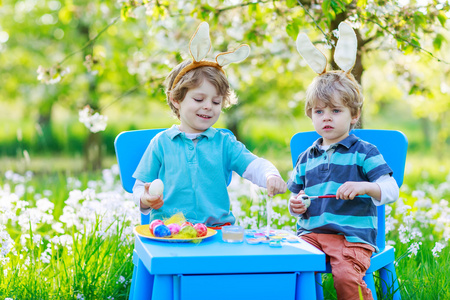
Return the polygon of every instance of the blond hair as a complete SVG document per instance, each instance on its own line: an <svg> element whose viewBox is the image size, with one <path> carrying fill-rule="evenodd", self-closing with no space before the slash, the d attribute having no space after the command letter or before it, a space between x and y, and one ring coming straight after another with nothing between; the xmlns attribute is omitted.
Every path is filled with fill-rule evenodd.
<svg viewBox="0 0 450 300"><path fill-rule="evenodd" d="M186 73L172 89L171 88L176 77L184 67L191 63L191 61L187 60L176 66L169 74L164 82L166 93L166 101L178 119L180 116L179 111L170 100L171 99L179 103L183 101L188 91L191 89L199 87L203 82L203 80L208 80L216 89L219 95L223 97L222 108L226 108L233 104L237 103L237 99L233 90L232 90L226 77L219 69L209 66L205 66L193 69Z"/></svg>
<svg viewBox="0 0 450 300"><path fill-rule="evenodd" d="M356 80L353 75L342 71L330 71L318 76L317 76L309 86L306 92L305 112L308 117L312 118L312 109L316 106L318 102L322 102L325 106L334 107L336 99L341 99L343 104L350 109L352 117L358 116L360 114L363 104L363 100L362 89L360 85ZM356 124L350 127L353 128Z"/></svg>

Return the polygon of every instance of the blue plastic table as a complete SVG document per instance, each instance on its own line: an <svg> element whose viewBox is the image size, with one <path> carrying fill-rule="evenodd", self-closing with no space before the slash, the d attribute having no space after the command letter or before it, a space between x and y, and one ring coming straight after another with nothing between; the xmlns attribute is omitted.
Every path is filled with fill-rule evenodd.
<svg viewBox="0 0 450 300"><path fill-rule="evenodd" d="M153 240L136 235L135 248L133 258L136 269L133 276L130 299L174 300L228 299L284 299L316 299L316 291L314 277L314 271L325 271L325 254L303 241L299 243L293 243L283 242L282 248L273 248L266 244L251 245L245 242L234 244L222 242L222 234L220 229L216 235L204 240L200 244L188 243L169 243Z"/></svg>

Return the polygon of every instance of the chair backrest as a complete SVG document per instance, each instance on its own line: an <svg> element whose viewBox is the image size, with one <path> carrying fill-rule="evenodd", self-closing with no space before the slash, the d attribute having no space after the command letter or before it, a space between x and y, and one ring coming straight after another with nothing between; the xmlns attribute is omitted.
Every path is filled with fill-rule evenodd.
<svg viewBox="0 0 450 300"><path fill-rule="evenodd" d="M127 192L131 193L136 179L132 177L133 174L150 142L157 134L166 128L161 129L151 129L127 131L121 132L116 138L114 144L120 175L122 186ZM149 220L149 215L145 215L141 214L141 224L148 224ZM218 129L232 134L233 134L229 129ZM228 184L232 181L230 176Z"/></svg>
<svg viewBox="0 0 450 300"><path fill-rule="evenodd" d="M166 129L147 129L145 130L138 130L121 132L116 138L114 143L117 161L118 163L122 185L127 192L132 193L132 189L136 180L132 176L150 142L157 134Z"/></svg>
<svg viewBox="0 0 450 300"><path fill-rule="evenodd" d="M361 139L373 144L377 147L380 152L393 171L393 176L399 187L402 185L403 181L406 158L407 153L408 141L406 137L402 132L393 130L359 129L354 129L351 132ZM290 144L292 161L294 166L299 155L309 147L316 140L320 137L315 131L310 131L308 132L299 132L292 137ZM381 252L385 247L385 207L383 205L378 207L378 226L377 245Z"/></svg>

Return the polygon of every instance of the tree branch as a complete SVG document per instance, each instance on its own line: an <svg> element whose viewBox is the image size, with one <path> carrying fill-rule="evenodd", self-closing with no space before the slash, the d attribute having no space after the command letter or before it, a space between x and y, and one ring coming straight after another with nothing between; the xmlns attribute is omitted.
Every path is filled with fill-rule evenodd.
<svg viewBox="0 0 450 300"><path fill-rule="evenodd" d="M371 19L365 19L366 22L369 22L373 23L378 26L383 30L396 39L400 40L417 49L420 51L424 52L429 55L435 59L439 62L442 62L446 64L450 64L449 62L443 60L436 56L431 52L418 45L414 44L408 40L395 33L391 32L387 26L384 26L377 22Z"/></svg>
<svg viewBox="0 0 450 300"><path fill-rule="evenodd" d="M327 41L329 41L329 37L320 26L313 17L312 15L306 7L302 4L300 0L297 0L298 4L304 9L306 13L312 20L315 24L315 25L322 33ZM331 44L330 42L329 44Z"/></svg>
<svg viewBox="0 0 450 300"><path fill-rule="evenodd" d="M101 112L105 110L111 106L112 105L119 101L123 98L133 93L137 90L142 86L146 84L155 82L162 81L166 78L164 77L153 77L155 78L150 78L150 79L144 82L139 83L133 87L129 89L123 93L115 99L108 104L98 109L100 110L97 111Z"/></svg>
<svg viewBox="0 0 450 300"><path fill-rule="evenodd" d="M91 39L81 48L73 52L66 56L63 60L58 63L57 64L57 65L61 65L67 60L74 55L85 50L85 49L93 44L106 30L117 22L120 18L121 17L115 17L110 23L99 32L96 36Z"/></svg>

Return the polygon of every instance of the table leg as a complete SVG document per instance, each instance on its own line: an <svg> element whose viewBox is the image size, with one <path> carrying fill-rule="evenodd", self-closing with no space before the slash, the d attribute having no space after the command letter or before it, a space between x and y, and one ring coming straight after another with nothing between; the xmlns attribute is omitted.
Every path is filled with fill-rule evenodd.
<svg viewBox="0 0 450 300"><path fill-rule="evenodd" d="M149 273L143 262L139 258L139 260L135 266L135 271L133 275L132 289L133 289L130 293L130 299L133 300L146 300L144 299L152 300L152 292L154 285L154 276Z"/></svg>
<svg viewBox="0 0 450 300"><path fill-rule="evenodd" d="M315 276L313 271L309 272L297 272L297 278L296 289L295 300L303 300L316 299L316 295Z"/></svg>
<svg viewBox="0 0 450 300"><path fill-rule="evenodd" d="M153 290L151 294L152 296L151 300L173 300L174 298L173 287L173 275L154 275L154 279ZM148 293L150 294L150 290Z"/></svg>

